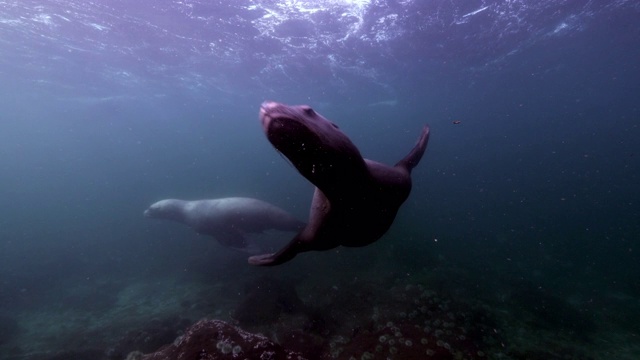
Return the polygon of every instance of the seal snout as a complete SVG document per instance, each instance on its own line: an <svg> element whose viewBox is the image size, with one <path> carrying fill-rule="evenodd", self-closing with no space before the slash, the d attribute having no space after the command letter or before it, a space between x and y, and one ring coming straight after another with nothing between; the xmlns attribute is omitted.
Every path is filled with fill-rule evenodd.
<svg viewBox="0 0 640 360"><path fill-rule="evenodd" d="M263 127L266 131L272 118L269 114L270 111L278 106L279 104L275 102L271 101L266 101L261 104L259 113L259 117Z"/></svg>
<svg viewBox="0 0 640 360"><path fill-rule="evenodd" d="M278 104L277 102L269 101L264 101L261 105L261 111L266 110L272 109L273 108L277 106L278 106Z"/></svg>

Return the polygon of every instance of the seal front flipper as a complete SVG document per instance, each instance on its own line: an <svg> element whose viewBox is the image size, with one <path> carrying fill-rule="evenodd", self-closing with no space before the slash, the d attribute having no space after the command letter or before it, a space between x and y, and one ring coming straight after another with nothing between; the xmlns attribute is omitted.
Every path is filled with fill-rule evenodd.
<svg viewBox="0 0 640 360"><path fill-rule="evenodd" d="M277 252L272 254L266 254L253 256L248 259L249 264L253 265L268 266L275 266L286 262L292 259L299 253L309 251L313 249L321 249L326 250L337 247L338 243L326 239L323 241L318 241L317 236L326 221L331 206L329 201L323 192L319 189L315 188L310 208L309 221L303 229L283 248Z"/></svg>
<svg viewBox="0 0 640 360"><path fill-rule="evenodd" d="M265 266L272 266L279 265L288 261L292 259L300 252L302 252L298 249L299 243L296 236L292 241L279 251L275 253L269 254L255 255L248 258L248 263L252 265Z"/></svg>
<svg viewBox="0 0 640 360"><path fill-rule="evenodd" d="M430 128L426 125L425 125L419 138L416 144L412 150L401 160L394 167L400 167L406 169L410 173L413 168L419 163L426 149L429 140Z"/></svg>

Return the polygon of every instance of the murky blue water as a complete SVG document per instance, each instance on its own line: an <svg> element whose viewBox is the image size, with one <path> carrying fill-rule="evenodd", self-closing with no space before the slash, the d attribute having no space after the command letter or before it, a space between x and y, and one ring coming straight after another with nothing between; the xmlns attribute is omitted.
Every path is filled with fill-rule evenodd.
<svg viewBox="0 0 640 360"><path fill-rule="evenodd" d="M264 276L287 282L307 305L325 309L327 318L339 302L318 295L333 291L349 299L369 294L372 310L396 286L411 284L490 308L504 343L484 343L487 358L596 358L635 359L640 352L640 220L640 6L637 1L232 1L20 1L0 1L0 357L11 359L52 359L65 349L67 358L121 358L140 345L124 347L122 337L162 318L181 317L191 322L203 317L231 320L248 287ZM313 188L268 144L256 115L263 100L309 105L340 126L367 158L393 164L412 147L424 123L431 125L431 141L422 161L413 173L414 189L388 234L368 248L307 253L278 268L254 268L245 263L247 254L234 251L179 224L143 218L147 205L164 198L195 199L246 196L266 200L306 220ZM293 235L272 233L257 237L266 246L278 247ZM169 344L180 321L168 321L168 334L156 342ZM318 336L329 340L345 332L338 324ZM365 328L370 315L355 316L348 326Z"/></svg>

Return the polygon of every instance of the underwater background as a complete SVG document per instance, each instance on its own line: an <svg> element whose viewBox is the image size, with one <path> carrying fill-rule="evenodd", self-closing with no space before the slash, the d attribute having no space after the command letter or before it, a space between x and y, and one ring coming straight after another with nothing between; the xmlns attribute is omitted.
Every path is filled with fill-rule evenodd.
<svg viewBox="0 0 640 360"><path fill-rule="evenodd" d="M640 359L640 5L639 1L339 0L312 1L102 0L0 0L0 359L134 359L170 344L200 318L219 319L314 359ZM308 105L341 127L367 158L393 165L412 148L424 123L431 126L431 141L421 162L413 172L413 190L387 234L371 246L301 254L289 263L271 268L249 266L246 254L229 248L178 223L143 218L143 211L152 203L165 198L196 199L248 196L268 201L306 221L313 187L268 144L258 120L258 108L264 100ZM270 232L256 236L256 241L277 248L294 234ZM242 352L221 347L210 358L243 358Z"/></svg>

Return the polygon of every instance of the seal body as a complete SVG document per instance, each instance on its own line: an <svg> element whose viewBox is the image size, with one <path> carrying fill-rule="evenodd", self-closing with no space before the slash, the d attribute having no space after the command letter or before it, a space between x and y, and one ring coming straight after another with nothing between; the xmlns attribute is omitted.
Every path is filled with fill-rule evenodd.
<svg viewBox="0 0 640 360"><path fill-rule="evenodd" d="M367 245L379 239L390 227L401 204L407 199L412 186L410 172L419 162L427 146L429 135L428 125L424 127L416 144L410 152L393 167L363 158L357 148L337 126L307 106L290 106L273 102L264 102L260 110L260 118L265 134L272 145L289 159L301 175L316 186L310 209L308 224L278 253L251 256L248 263L256 265L277 265L288 261L301 252L316 250L326 250L341 246L357 247Z"/></svg>
<svg viewBox="0 0 640 360"><path fill-rule="evenodd" d="M305 225L287 212L274 205L257 199L237 197L189 201L176 199L164 199L153 204L143 213L147 217L172 220L183 223L193 228L197 233L214 237L222 244L233 248L246 249L248 244L244 236L247 233L260 233L266 230L298 231Z"/></svg>

